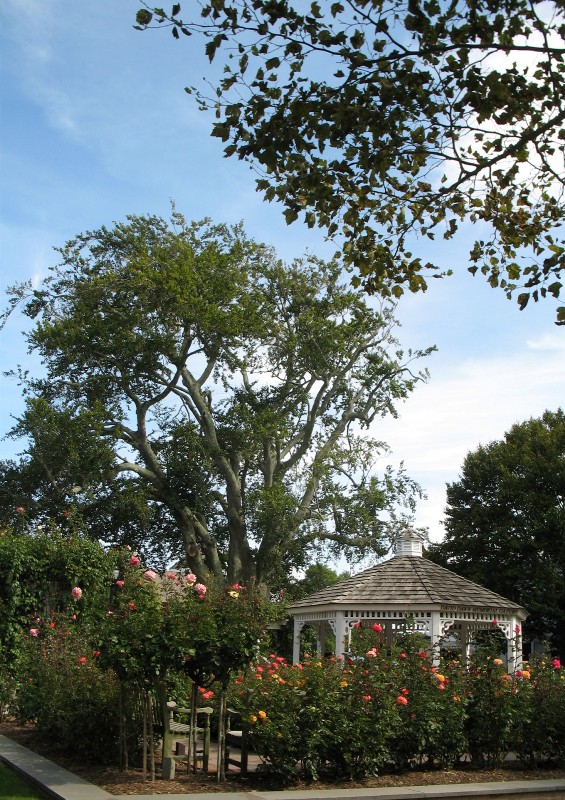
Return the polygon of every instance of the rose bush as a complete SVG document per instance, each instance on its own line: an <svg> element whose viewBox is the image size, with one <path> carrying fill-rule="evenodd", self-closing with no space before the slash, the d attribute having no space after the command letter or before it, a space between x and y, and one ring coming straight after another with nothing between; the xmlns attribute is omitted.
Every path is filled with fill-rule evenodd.
<svg viewBox="0 0 565 800"><path fill-rule="evenodd" d="M25 535L10 530L0 538L0 669L9 671L12 664L17 660L23 627L32 627L31 619L35 615L47 616L52 612L70 612L87 621L97 616L104 607L118 556L115 552L106 553L98 543L79 536L69 538L56 529L48 530L37 530Z"/></svg>
<svg viewBox="0 0 565 800"><path fill-rule="evenodd" d="M122 680L154 683L156 679L166 681L169 673L184 672L199 686L206 687L212 680L227 683L233 671L241 669L254 655L269 618L269 608L254 587L226 586L214 580L205 585L192 574L169 571L161 576L151 570L144 570L138 557L134 555L126 558L113 585L111 601L97 632L102 664L114 670Z"/></svg>
<svg viewBox="0 0 565 800"><path fill-rule="evenodd" d="M119 735L119 720L116 710L119 704L119 683L115 675L101 670L98 664L98 653L90 645L84 635L84 630L71 615L53 614L48 618L36 620L36 636L26 632L22 633L19 666L20 684L12 710L19 721L34 721L38 731L64 751L71 752L87 762L114 763L117 759ZM127 711L135 719L135 708Z"/></svg>
<svg viewBox="0 0 565 800"><path fill-rule="evenodd" d="M553 760L565 760L565 673L558 659L536 658L513 675L512 688L516 710L511 746L520 760L527 766L534 768Z"/></svg>
<svg viewBox="0 0 565 800"><path fill-rule="evenodd" d="M479 653L467 669L457 660L445 659L435 668L416 638L406 637L403 646L387 646L378 630L363 629L354 636L352 658L344 660L307 658L300 664L290 665L274 654L252 664L234 680L230 702L240 710L248 728L251 746L265 761L265 766L283 783L296 779L326 776L358 778L389 769L400 769L420 764L453 767L463 754L470 754L476 763L489 766L500 764L511 749L530 767L547 760L565 758L565 676L557 659L547 659L509 676L501 659Z"/></svg>

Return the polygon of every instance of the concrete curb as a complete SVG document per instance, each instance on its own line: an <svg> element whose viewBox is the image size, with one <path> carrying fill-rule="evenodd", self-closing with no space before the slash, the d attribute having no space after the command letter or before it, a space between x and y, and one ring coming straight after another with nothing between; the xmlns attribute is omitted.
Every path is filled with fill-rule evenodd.
<svg viewBox="0 0 565 800"><path fill-rule="evenodd" d="M42 793L47 797L57 800L112 800L112 795L105 791L31 751L0 734L0 759L6 763Z"/></svg>
<svg viewBox="0 0 565 800"><path fill-rule="evenodd" d="M133 800L218 800L437 800L520 800L565 800L565 779L456 784L359 789L303 790L192 793L178 794L112 795L0 734L0 760L5 762L47 797L57 800Z"/></svg>
<svg viewBox="0 0 565 800"><path fill-rule="evenodd" d="M429 800L454 798L469 800L479 799L484 800L565 800L565 780L558 780L493 782L489 783L434 785L424 786L357 789L315 790L300 790L230 793L209 793L205 795L196 793L184 794L150 795L135 798L135 800L203 800L204 796L212 800ZM132 800L131 796L121 795L112 800Z"/></svg>

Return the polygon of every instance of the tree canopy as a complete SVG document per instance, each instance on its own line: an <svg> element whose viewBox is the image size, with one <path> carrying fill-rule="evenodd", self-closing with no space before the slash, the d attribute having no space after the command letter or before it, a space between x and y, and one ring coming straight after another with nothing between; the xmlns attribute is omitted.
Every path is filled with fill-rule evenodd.
<svg viewBox="0 0 565 800"><path fill-rule="evenodd" d="M98 519L94 532L109 541L113 533L127 543L127 516L139 494L134 520L170 543L195 574L227 575L230 582L256 579L272 585L283 580L291 567L305 565L324 548L351 557L386 551L389 537L410 518L419 489L401 470L374 471L387 446L367 435L426 375L413 364L428 351L403 354L393 336L394 322L390 307L370 308L361 292L343 284L341 266L310 257L285 266L270 248L247 239L241 227L186 222L176 211L169 222L157 217L131 216L123 223L82 234L59 249L61 260L40 288L14 287L11 298L34 322L27 340L44 361L44 378L23 377L28 405L13 433L29 438L21 463L3 467L22 495L4 494L4 514L13 514L18 501L35 525L63 508L80 520ZM104 537L103 524L108 517L113 520Z"/></svg>
<svg viewBox="0 0 565 800"><path fill-rule="evenodd" d="M524 309L530 299L560 295L565 252L562 235L563 209L565 90L563 5L557 0L467 0L446 3L435 0L352 0L330 3L259 0L216 0L188 6L184 15L178 2L168 11L148 3L137 13L137 28L169 26L175 38L203 38L208 59L220 61L220 71L213 70L204 86L191 87L202 108L215 111L212 133L226 143L225 154L249 161L260 174L256 183L266 199L282 202L288 224L300 217L310 226L320 226L336 241L355 278L368 290L398 297L406 289L425 290L430 276L439 276L438 267L417 255L418 239L452 238L465 222L475 223L476 239L469 253L471 273L480 270L492 286L499 286ZM558 307L558 323L565 324L565 307Z"/></svg>
<svg viewBox="0 0 565 800"><path fill-rule="evenodd" d="M460 480L447 486L446 536L443 542L430 548L430 557L462 575L522 604L531 615L525 624L525 633L542 639L547 638L565 657L565 414L558 410L513 426L502 439L480 447L465 457Z"/></svg>

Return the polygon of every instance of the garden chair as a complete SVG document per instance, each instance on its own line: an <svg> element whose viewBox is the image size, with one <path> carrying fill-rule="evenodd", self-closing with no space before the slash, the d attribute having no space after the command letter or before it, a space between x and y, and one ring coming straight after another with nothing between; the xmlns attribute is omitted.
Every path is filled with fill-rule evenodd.
<svg viewBox="0 0 565 800"><path fill-rule="evenodd" d="M213 711L212 707L204 707L196 709L196 724L192 732L190 722L190 709L177 706L176 702L168 701L164 710L162 777L168 780L174 779L175 771L177 762L186 759L190 770L191 761L195 772L200 762L204 773L208 771L210 744L210 718Z"/></svg>

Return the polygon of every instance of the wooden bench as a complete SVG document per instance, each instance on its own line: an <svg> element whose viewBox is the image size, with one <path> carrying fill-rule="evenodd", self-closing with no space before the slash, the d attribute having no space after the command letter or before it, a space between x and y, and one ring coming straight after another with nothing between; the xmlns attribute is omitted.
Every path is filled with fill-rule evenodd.
<svg viewBox="0 0 565 800"><path fill-rule="evenodd" d="M246 776L248 771L248 741L247 724L240 712L228 709L228 718L226 734L226 752L225 759L226 771L232 766L238 767L242 776ZM240 729L234 729L232 726L234 717L239 717L238 723ZM239 759L233 752L233 748L238 748L240 752Z"/></svg>
<svg viewBox="0 0 565 800"><path fill-rule="evenodd" d="M212 707L204 707L196 709L196 725L193 732L191 732L190 718L190 708L178 707L175 702L167 701L164 716L162 774L163 778L167 780L174 780L176 761L187 759L189 769L191 761L195 770L197 764L201 761L203 771L208 772L210 745L210 718L213 711ZM187 742L186 746L181 745L182 740Z"/></svg>

